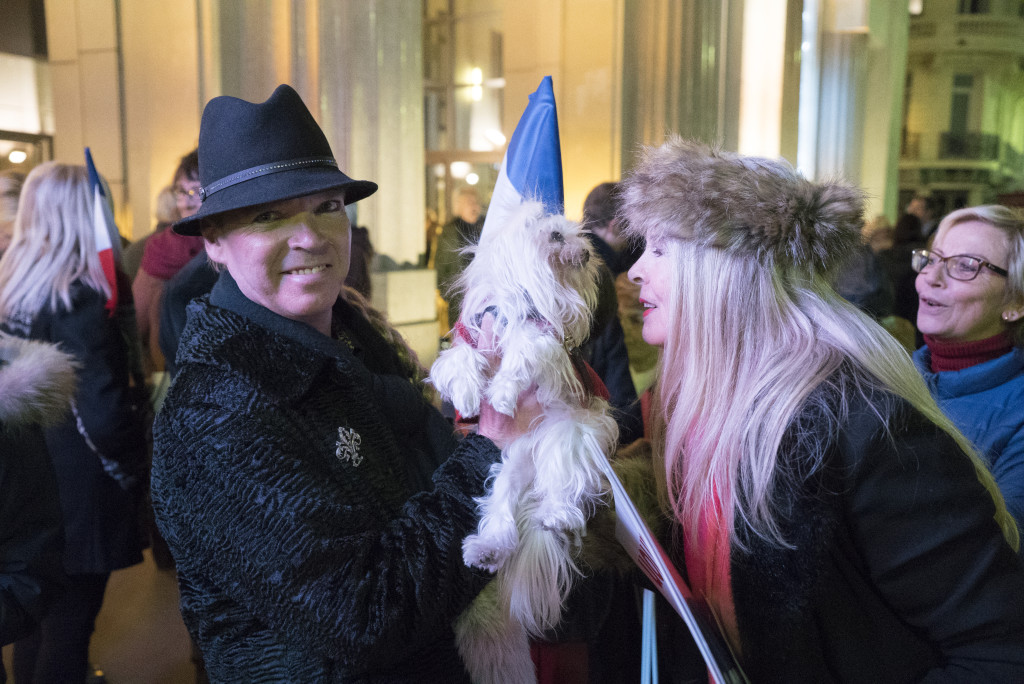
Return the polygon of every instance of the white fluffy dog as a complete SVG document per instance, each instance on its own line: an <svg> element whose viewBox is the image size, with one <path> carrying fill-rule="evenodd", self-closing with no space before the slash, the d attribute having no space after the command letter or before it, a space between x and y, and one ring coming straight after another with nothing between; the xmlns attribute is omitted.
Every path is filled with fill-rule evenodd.
<svg viewBox="0 0 1024 684"><path fill-rule="evenodd" d="M604 492L600 464L619 436L607 402L586 392L569 352L587 339L598 294L599 263L579 225L559 216L545 215L541 203L525 203L506 224L484 234L457 286L463 292L462 315L455 328L453 346L441 354L431 370L431 381L465 418L477 415L484 399L502 414L514 416L520 393L534 386L543 412L527 433L504 446L501 463L493 467L491 492L479 500L481 516L478 532L463 540L465 563L497 573L497 578L455 623L459 650L475 683L535 681L527 638L557 624L563 602L578 571L573 559L588 513ZM476 345L484 316L493 315L493 353L488 355Z"/></svg>

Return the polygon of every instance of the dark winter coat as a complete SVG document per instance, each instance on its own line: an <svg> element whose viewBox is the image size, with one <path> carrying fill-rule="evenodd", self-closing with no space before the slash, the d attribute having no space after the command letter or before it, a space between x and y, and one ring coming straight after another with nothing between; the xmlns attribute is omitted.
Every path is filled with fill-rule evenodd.
<svg viewBox="0 0 1024 684"><path fill-rule="evenodd" d="M79 282L72 286L72 308L60 306L56 312L45 309L31 319L6 320L1 327L21 337L56 343L76 360L78 367L78 388L66 419L45 431L46 444L57 475L65 528L64 568L68 574L106 573L142 562L143 539L139 522L147 458L145 394L136 380L134 389L130 371L137 358L137 347L133 348L134 321L129 315L107 316L105 296Z"/></svg>
<svg viewBox="0 0 1024 684"><path fill-rule="evenodd" d="M785 505L782 532L794 548L784 549L748 534L746 551L734 545L731 554L731 582L742 654L739 660L753 684L808 682L937 683L1024 682L1024 567L993 520L994 503L978 480L973 465L951 439L902 400L874 398L885 407L877 416L861 397L851 397L851 413L837 435L817 435L829 442L825 464ZM805 454L789 440L784 464L794 466ZM824 423L819 416L808 413L800 423L807 429ZM674 555L682 567L682 550Z"/></svg>
<svg viewBox="0 0 1024 684"><path fill-rule="evenodd" d="M931 372L931 350L925 345L913 354L914 361L936 401L949 418L977 447L986 459L1005 499L1008 509L1024 531L1024 349L1016 348L998 358L957 371Z"/></svg>
<svg viewBox="0 0 1024 684"><path fill-rule="evenodd" d="M74 389L75 371L72 359L52 346L0 334L0 645L6 645L29 634L42 615L49 600L59 589L62 575L63 528L55 473L43 438L43 426L59 421L68 411ZM0 682L4 677L0 665Z"/></svg>
<svg viewBox="0 0 1024 684"><path fill-rule="evenodd" d="M580 349L581 356L595 371L607 388L614 417L619 429L619 444L626 445L644 436L640 405L630 371L628 354L623 329L619 320L617 295L611 271L603 266L600 270L600 288L589 339ZM596 236L590 235L591 240L607 245Z"/></svg>
<svg viewBox="0 0 1024 684"><path fill-rule="evenodd" d="M210 294L192 303L178 354L179 371L155 424L153 494L158 523L176 559L184 620L203 651L213 682L459 682L467 677L455 649L451 624L489 579L463 565L460 541L476 527L474 498L484 494L484 481L500 453L489 440L474 435L457 445L450 426L399 373L395 354L363 318L339 301L333 318L344 329L346 342L330 339L306 325L281 317L246 299L226 272Z"/></svg>

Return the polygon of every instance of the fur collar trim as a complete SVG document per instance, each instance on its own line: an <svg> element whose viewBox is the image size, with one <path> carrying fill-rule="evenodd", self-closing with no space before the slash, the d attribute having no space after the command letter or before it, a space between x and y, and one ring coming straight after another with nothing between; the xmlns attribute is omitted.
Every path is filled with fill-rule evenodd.
<svg viewBox="0 0 1024 684"><path fill-rule="evenodd" d="M51 425L61 420L75 392L77 364L72 356L61 351L56 345L43 342L28 340L0 333L0 424L10 427L21 426L36 423Z"/></svg>
<svg viewBox="0 0 1024 684"><path fill-rule="evenodd" d="M856 187L836 182L815 183L802 178L785 160L746 157L673 136L663 146L646 148L638 164L622 184L619 215L625 219L627 233L635 236L692 240L706 247L714 246L741 257L752 258L767 267L789 269L807 273L829 273L859 246L864 194Z"/></svg>

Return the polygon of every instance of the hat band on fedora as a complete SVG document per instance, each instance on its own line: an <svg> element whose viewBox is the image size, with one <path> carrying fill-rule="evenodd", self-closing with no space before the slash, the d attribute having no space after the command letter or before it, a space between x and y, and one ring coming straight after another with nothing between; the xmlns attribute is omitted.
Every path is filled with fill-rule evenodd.
<svg viewBox="0 0 1024 684"><path fill-rule="evenodd" d="M267 164L254 167L237 172L213 182L206 186L201 188L199 192L202 201L217 192L240 183L270 174L307 167L319 166L339 168L337 162L333 157L316 157L312 158L304 158Z"/></svg>

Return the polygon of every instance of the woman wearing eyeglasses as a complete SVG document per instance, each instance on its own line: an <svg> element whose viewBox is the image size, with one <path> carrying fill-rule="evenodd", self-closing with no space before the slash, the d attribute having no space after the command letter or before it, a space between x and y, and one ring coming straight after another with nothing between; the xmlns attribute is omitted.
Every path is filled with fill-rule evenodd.
<svg viewBox="0 0 1024 684"><path fill-rule="evenodd" d="M956 210L941 221L931 250L915 250L912 259L920 302L917 323L926 343L913 356L936 401L958 427L982 451L1005 498L1008 509L1020 527L1024 527L1024 348L1024 217L1001 205L987 205Z"/></svg>
<svg viewBox="0 0 1024 684"><path fill-rule="evenodd" d="M147 239L139 268L132 285L140 337L146 349L145 359L151 371L161 371L164 367L164 361L159 344L159 312L165 284L192 258L204 250L201 238L182 236L175 233L167 226ZM200 206L197 150L193 151L181 158L173 177L172 191L176 202L176 221L195 215Z"/></svg>

